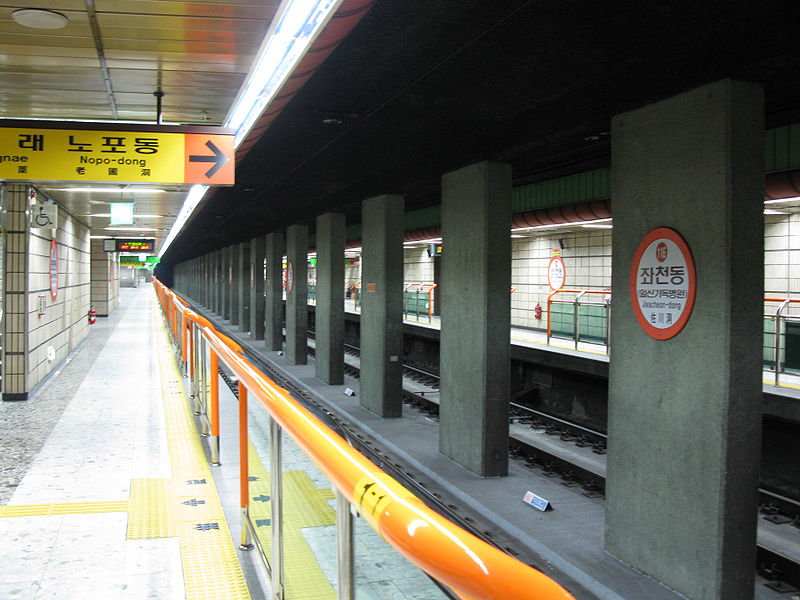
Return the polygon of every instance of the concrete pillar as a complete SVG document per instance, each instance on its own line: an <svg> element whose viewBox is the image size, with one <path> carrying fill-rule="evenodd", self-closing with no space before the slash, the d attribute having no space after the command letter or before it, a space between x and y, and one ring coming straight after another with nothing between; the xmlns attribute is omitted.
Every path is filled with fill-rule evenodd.
<svg viewBox="0 0 800 600"><path fill-rule="evenodd" d="M213 289L213 311L218 314L222 314L222 286L221 275L222 251L218 250L213 253L213 279L212 283Z"/></svg>
<svg viewBox="0 0 800 600"><path fill-rule="evenodd" d="M210 262L212 254L207 252L202 258L202 279L201 283L203 296L202 301L203 306L207 308L210 306L211 289L210 274Z"/></svg>
<svg viewBox="0 0 800 600"><path fill-rule="evenodd" d="M250 305L250 334L254 340L264 340L265 316L264 288L265 286L264 270L265 250L265 238L263 237L253 238L250 243Z"/></svg>
<svg viewBox="0 0 800 600"><path fill-rule="evenodd" d="M286 356L293 364L307 364L307 326L308 316L307 295L307 275L308 227L304 225L293 225L287 228L286 246L287 250L286 314Z"/></svg>
<svg viewBox="0 0 800 600"><path fill-rule="evenodd" d="M341 385L344 380L344 260L345 234L345 215L336 213L327 213L317 218L316 237L317 261L317 296L315 329L316 337L315 376L324 382L333 385Z"/></svg>
<svg viewBox="0 0 800 600"><path fill-rule="evenodd" d="M237 279L237 303L238 321L239 327L242 332L248 332L250 324L250 265L249 261L250 255L250 251L249 242L242 242L236 246L236 264L234 274L235 279Z"/></svg>
<svg viewBox="0 0 800 600"><path fill-rule="evenodd" d="M763 292L764 104L760 85L724 80L615 117L612 122L612 173L614 206L612 359L610 364L608 473L606 508L606 548L621 559L692 599L753 599L761 419L761 367ZM673 228L685 241L696 265L697 281L694 308L683 329L668 340L650 337L635 316L630 293L634 255L644 236L657 227Z"/></svg>
<svg viewBox="0 0 800 600"><path fill-rule="evenodd" d="M232 319L231 308L233 298L232 289L232 247L228 246L223 249L222 275L221 280L223 308L222 316L223 320L228 320Z"/></svg>
<svg viewBox="0 0 800 600"><path fill-rule="evenodd" d="M441 271L440 416L440 452L481 476L505 476L508 470L508 415L510 395L510 301L511 255L510 233L511 219L511 167L507 164L483 162L444 175L442 179L442 217L443 247Z"/></svg>
<svg viewBox="0 0 800 600"><path fill-rule="evenodd" d="M119 302L119 285L114 276L117 258L117 254L103 251L103 239L92 239L90 245L90 265L91 285L90 298L92 307L97 311L97 315L102 317L109 316L117 306Z"/></svg>
<svg viewBox="0 0 800 600"><path fill-rule="evenodd" d="M230 319L231 325L238 325L240 317L239 295L241 266L241 255L239 245L235 244L230 247L230 270L229 274L230 296Z"/></svg>
<svg viewBox="0 0 800 600"><path fill-rule="evenodd" d="M362 205L362 283L360 288L362 309L360 339L361 352L360 393L360 404L381 417L389 418L402 416L402 375L403 341L402 316L404 213L404 198L398 195L383 195L365 200Z"/></svg>
<svg viewBox="0 0 800 600"><path fill-rule="evenodd" d="M265 332L264 337L267 350L280 351L283 347L283 316L284 312L283 303L282 261L285 250L285 240L283 232L274 232L266 235L265 261L266 265L265 296Z"/></svg>

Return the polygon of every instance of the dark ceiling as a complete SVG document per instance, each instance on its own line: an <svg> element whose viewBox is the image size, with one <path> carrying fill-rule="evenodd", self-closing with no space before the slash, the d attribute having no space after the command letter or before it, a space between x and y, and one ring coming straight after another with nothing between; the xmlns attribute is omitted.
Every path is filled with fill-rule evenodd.
<svg viewBox="0 0 800 600"><path fill-rule="evenodd" d="M609 164L608 130L611 116L718 79L732 77L763 82L766 89L767 127L800 122L800 46L797 42L800 3L772 1L614 2L547 0L379 0L289 104L237 168L237 186L215 190L164 256L165 266L296 223L313 224L314 217L328 210L345 211L349 224L360 222L360 201L382 193L406 194L408 210L438 203L441 174L484 159L512 162L515 185Z"/></svg>

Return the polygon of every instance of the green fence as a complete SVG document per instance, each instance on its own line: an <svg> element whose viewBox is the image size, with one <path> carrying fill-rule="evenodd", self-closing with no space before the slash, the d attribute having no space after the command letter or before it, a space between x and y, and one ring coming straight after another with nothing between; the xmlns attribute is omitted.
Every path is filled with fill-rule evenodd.
<svg viewBox="0 0 800 600"><path fill-rule="evenodd" d="M406 291L404 294L404 310L405 314L412 314L427 315L429 310L429 296L427 292L417 294L416 292L410 292Z"/></svg>
<svg viewBox="0 0 800 600"><path fill-rule="evenodd" d="M607 310L605 305L591 304L578 304L578 340L603 344L607 343L606 337L607 333ZM563 338L574 340L575 332L575 305L571 303L560 303L552 302L551 307L550 323L551 331L551 337Z"/></svg>

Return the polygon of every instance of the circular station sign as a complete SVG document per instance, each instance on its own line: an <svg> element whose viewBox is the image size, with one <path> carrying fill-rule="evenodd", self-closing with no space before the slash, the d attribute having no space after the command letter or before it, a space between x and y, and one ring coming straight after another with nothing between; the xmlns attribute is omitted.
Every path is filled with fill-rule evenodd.
<svg viewBox="0 0 800 600"><path fill-rule="evenodd" d="M549 262L547 274L549 286L553 290L558 290L564 287L565 281L565 265L563 259L559 256L553 256Z"/></svg>
<svg viewBox="0 0 800 600"><path fill-rule="evenodd" d="M288 261L286 271L286 289L287 293L292 293L294 284L294 267L292 261Z"/></svg>
<svg viewBox="0 0 800 600"><path fill-rule="evenodd" d="M670 228L660 227L649 232L640 243L634 256L630 277L630 292L635 316L641 326L648 335L659 340L667 340L677 335L684 327L692 312L696 290L696 274L694 261L688 246L679 233Z"/></svg>

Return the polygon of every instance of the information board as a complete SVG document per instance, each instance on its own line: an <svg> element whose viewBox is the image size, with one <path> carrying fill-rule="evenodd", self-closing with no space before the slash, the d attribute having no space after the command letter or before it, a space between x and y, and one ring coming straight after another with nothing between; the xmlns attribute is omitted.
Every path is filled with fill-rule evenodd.
<svg viewBox="0 0 800 600"><path fill-rule="evenodd" d="M192 133L189 127L185 133L175 127L152 130L136 130L104 124L108 129L81 128L79 123L69 123L74 129L50 128L37 122L14 122L20 126L0 126L0 180L15 180L170 184L198 183L212 185L232 185L234 181L234 136L226 129L218 128L219 133ZM202 128L209 131L214 128Z"/></svg>
<svg viewBox="0 0 800 600"><path fill-rule="evenodd" d="M155 239L149 238L130 239L115 238L103 240L103 248L105 252L132 252L136 253L147 254L155 252Z"/></svg>

